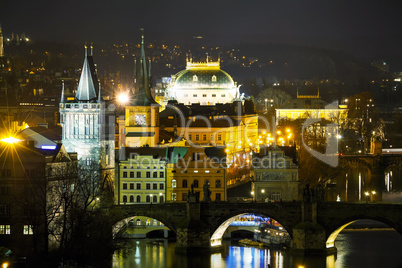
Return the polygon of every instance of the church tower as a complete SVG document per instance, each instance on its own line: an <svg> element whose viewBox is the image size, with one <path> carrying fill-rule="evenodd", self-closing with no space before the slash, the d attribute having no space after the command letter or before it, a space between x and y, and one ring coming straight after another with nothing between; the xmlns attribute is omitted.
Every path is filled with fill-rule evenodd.
<svg viewBox="0 0 402 268"><path fill-rule="evenodd" d="M144 35L142 31L141 50L141 55L138 68L135 65L136 75L136 83L132 101L125 109L125 147L137 147L148 146L152 147L157 146L159 139L159 105L152 97L150 89L152 81L150 61L148 67L144 48Z"/></svg>
<svg viewBox="0 0 402 268"><path fill-rule="evenodd" d="M4 55L4 43L2 31L1 24L0 25L0 57L3 57Z"/></svg>
<svg viewBox="0 0 402 268"><path fill-rule="evenodd" d="M95 182L103 189L107 187L113 190L114 180L114 134L115 118L114 109L109 109L108 103L103 100L101 96L101 90L92 56L92 46L89 56L85 45L85 57L79 82L75 97L73 101L67 101L64 92L64 82L63 85L61 99L59 107L60 115L60 123L62 127L62 142L68 152L77 152L79 163L80 177L84 179L90 177L95 178Z"/></svg>

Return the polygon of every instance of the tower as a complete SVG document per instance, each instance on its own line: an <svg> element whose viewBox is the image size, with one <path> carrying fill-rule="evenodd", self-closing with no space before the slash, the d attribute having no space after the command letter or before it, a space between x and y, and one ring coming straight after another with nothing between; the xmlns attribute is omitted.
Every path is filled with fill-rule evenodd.
<svg viewBox="0 0 402 268"><path fill-rule="evenodd" d="M66 101L63 82L62 95L59 108L60 114L60 123L62 127L62 142L68 152L77 152L79 171L80 178L94 178L95 186L99 186L103 189L106 187L113 187L114 175L114 132L115 120L114 109L109 109L107 102L102 99L101 94L101 89L99 84L91 50L89 56L85 45L85 57L77 90L74 100L70 101Z"/></svg>
<svg viewBox="0 0 402 268"><path fill-rule="evenodd" d="M135 65L135 70L137 70L137 75L135 88L139 88L134 93L132 102L126 106L125 113L125 147L137 147L148 146L152 147L156 146L159 140L159 105L153 98L150 91L151 83L150 60L148 67L144 48L144 35L142 31L141 42L141 55L138 68Z"/></svg>

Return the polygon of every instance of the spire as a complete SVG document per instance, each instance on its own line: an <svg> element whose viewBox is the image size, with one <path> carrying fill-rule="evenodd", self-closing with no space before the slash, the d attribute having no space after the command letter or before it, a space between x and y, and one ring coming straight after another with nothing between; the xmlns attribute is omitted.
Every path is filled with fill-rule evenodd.
<svg viewBox="0 0 402 268"><path fill-rule="evenodd" d="M65 92L64 80L62 80L62 90L60 103L64 103L65 101L65 97L64 90Z"/></svg>
<svg viewBox="0 0 402 268"><path fill-rule="evenodd" d="M100 81L98 81L99 87L98 99L98 103L101 103L102 99L101 94L101 86Z"/></svg>
<svg viewBox="0 0 402 268"><path fill-rule="evenodd" d="M77 101L87 101L96 100L97 94L96 95L96 90L98 86L98 84L96 84L98 80L96 77L95 66L94 67L92 56L88 56L87 53L87 47L85 44L85 57L82 69L81 75L78 86L76 96L75 96Z"/></svg>
<svg viewBox="0 0 402 268"><path fill-rule="evenodd" d="M151 66L151 60L149 57L148 75L149 79L149 88L153 87L152 86L152 81Z"/></svg>
<svg viewBox="0 0 402 268"><path fill-rule="evenodd" d="M141 28L142 33L141 38L141 70L143 75L142 80L142 84L145 89L148 88L149 88L147 70L146 61L144 45L144 30L145 29Z"/></svg>
<svg viewBox="0 0 402 268"><path fill-rule="evenodd" d="M152 83L151 66L151 62L149 59L149 65L147 69L147 61L145 56L144 39L144 30L145 29L141 28L142 35L141 36L141 52L139 64L139 68L138 72L135 66L135 72L139 73L135 80L136 84L136 92L134 92L134 96L133 100L132 105L137 106L141 106L158 105L153 98L150 91L150 87Z"/></svg>

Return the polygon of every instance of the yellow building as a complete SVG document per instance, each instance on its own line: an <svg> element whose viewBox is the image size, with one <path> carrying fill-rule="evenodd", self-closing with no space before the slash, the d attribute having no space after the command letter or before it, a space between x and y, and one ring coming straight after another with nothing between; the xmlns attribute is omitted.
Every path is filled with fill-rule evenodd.
<svg viewBox="0 0 402 268"><path fill-rule="evenodd" d="M314 119L325 119L333 122L340 123L347 118L347 110L345 105L338 105L337 103L333 103L329 104L320 98L319 93L316 95L299 95L297 92L297 98L290 101L281 107L276 109L276 125L282 120L292 120L309 118Z"/></svg>
<svg viewBox="0 0 402 268"><path fill-rule="evenodd" d="M226 172L225 154L223 148L213 147L198 148L194 147L171 147L169 153L170 157L170 161L167 165L166 192L167 202L188 201L189 194L193 188L194 192L199 192L199 199L201 202L204 198L204 184L209 184L210 197L211 201L226 201Z"/></svg>
<svg viewBox="0 0 402 268"><path fill-rule="evenodd" d="M147 61L145 57L144 46L144 35L142 35L141 50L140 70L142 70L139 77L137 77L138 83L138 90L134 94L134 98L129 104L125 106L125 115L124 120L119 120L119 135L121 135L120 140L120 146L127 147L135 147L148 146L153 147L157 145L159 141L159 105L153 98L150 91L151 79L150 70L147 69Z"/></svg>
<svg viewBox="0 0 402 268"><path fill-rule="evenodd" d="M148 147L143 147L139 148L122 148L120 154L121 159L119 163L117 186L118 192L117 194L118 204L151 203L164 203L166 199L165 197L166 191L165 183L166 179L166 148Z"/></svg>

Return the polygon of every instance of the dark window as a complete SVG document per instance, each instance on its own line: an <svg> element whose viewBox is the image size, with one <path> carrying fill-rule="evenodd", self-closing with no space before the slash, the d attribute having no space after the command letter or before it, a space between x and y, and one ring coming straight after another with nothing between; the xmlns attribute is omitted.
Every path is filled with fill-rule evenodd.
<svg viewBox="0 0 402 268"><path fill-rule="evenodd" d="M151 175L149 171L147 171L146 174L146 178L150 178L150 174Z"/></svg>
<svg viewBox="0 0 402 268"><path fill-rule="evenodd" d="M130 195L130 202L133 203L134 201L134 196L132 195Z"/></svg>
<svg viewBox="0 0 402 268"><path fill-rule="evenodd" d="M130 178L134 178L134 172L132 171L130 171Z"/></svg>
<svg viewBox="0 0 402 268"><path fill-rule="evenodd" d="M216 186L214 187L219 188L221 187L221 182L218 178L216 181Z"/></svg>
<svg viewBox="0 0 402 268"><path fill-rule="evenodd" d="M151 200L149 195L147 195L146 198L146 202L150 202L150 200Z"/></svg>
<svg viewBox="0 0 402 268"><path fill-rule="evenodd" d="M181 187L185 188L189 187L187 185L187 180L183 180L183 186Z"/></svg>
<svg viewBox="0 0 402 268"><path fill-rule="evenodd" d="M159 189L162 190L164 189L164 183L160 183L159 185Z"/></svg>
<svg viewBox="0 0 402 268"><path fill-rule="evenodd" d="M198 180L194 180L194 188L198 188L199 187L199 183Z"/></svg>
<svg viewBox="0 0 402 268"><path fill-rule="evenodd" d="M157 197L158 199L157 195L154 195L153 198L153 202L156 203L158 202Z"/></svg>
<svg viewBox="0 0 402 268"><path fill-rule="evenodd" d="M164 201L164 196L162 194L160 197L160 203L163 203Z"/></svg>
<svg viewBox="0 0 402 268"><path fill-rule="evenodd" d="M137 178L141 178L141 172L139 171L137 171Z"/></svg>
<svg viewBox="0 0 402 268"><path fill-rule="evenodd" d="M160 172L160 178L163 178L164 176L164 172Z"/></svg>
<svg viewBox="0 0 402 268"><path fill-rule="evenodd" d="M157 172L153 172L153 178L157 178Z"/></svg>
<svg viewBox="0 0 402 268"><path fill-rule="evenodd" d="M203 134L203 140L205 141L207 139L207 135L205 134Z"/></svg>
<svg viewBox="0 0 402 268"><path fill-rule="evenodd" d="M186 193L182 193L182 201L187 201L188 199L188 194Z"/></svg>
<svg viewBox="0 0 402 268"><path fill-rule="evenodd" d="M127 173L128 175L127 171L124 171L123 174L123 178L127 178Z"/></svg>
<svg viewBox="0 0 402 268"><path fill-rule="evenodd" d="M139 190L141 189L141 183L137 183L136 185L136 189Z"/></svg>
<svg viewBox="0 0 402 268"><path fill-rule="evenodd" d="M157 183L153 183L153 190L157 190Z"/></svg>
<svg viewBox="0 0 402 268"><path fill-rule="evenodd" d="M146 185L146 189L149 190L151 189L151 187L150 183L147 183Z"/></svg>
<svg viewBox="0 0 402 268"><path fill-rule="evenodd" d="M130 189L133 190L134 188L134 183L130 183Z"/></svg>
<svg viewBox="0 0 402 268"><path fill-rule="evenodd" d="M137 198L136 198L138 203L142 202L141 201L141 197L142 196L138 195Z"/></svg>
<svg viewBox="0 0 402 268"><path fill-rule="evenodd" d="M127 201L127 196L125 194L123 197L123 203L126 203Z"/></svg>
<svg viewBox="0 0 402 268"><path fill-rule="evenodd" d="M127 183L123 183L123 189L125 189L126 191L127 187Z"/></svg>
<svg viewBox="0 0 402 268"><path fill-rule="evenodd" d="M221 201L221 193L216 193L216 196L215 201Z"/></svg>

